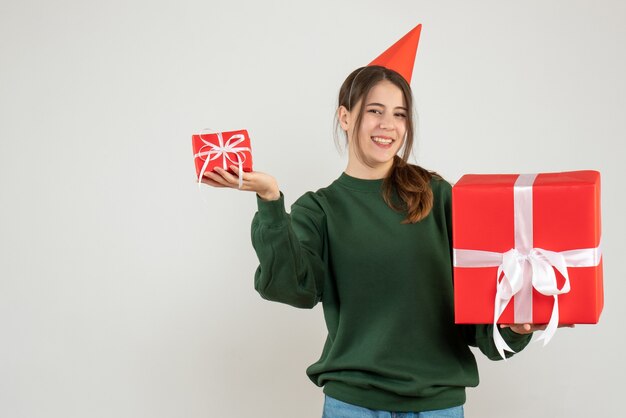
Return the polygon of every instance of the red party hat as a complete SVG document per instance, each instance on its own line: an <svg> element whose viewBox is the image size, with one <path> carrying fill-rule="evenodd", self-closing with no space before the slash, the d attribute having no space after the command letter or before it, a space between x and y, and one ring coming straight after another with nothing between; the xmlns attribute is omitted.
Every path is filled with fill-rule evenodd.
<svg viewBox="0 0 626 418"><path fill-rule="evenodd" d="M389 48L372 61L368 66L376 65L391 69L402 75L410 85L415 59L421 31L422 24L419 24Z"/></svg>

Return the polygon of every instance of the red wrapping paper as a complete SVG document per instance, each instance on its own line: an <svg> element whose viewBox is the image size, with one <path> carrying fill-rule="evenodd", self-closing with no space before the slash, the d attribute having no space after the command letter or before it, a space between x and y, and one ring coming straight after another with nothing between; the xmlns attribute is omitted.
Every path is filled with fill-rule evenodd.
<svg viewBox="0 0 626 418"><path fill-rule="evenodd" d="M250 141L247 130L238 130L218 133L205 133L192 135L192 145L194 156L194 160L196 171L196 175L199 179L203 167L209 158L209 161L205 168L205 172L213 171L217 167L221 167L232 173L231 165L238 166L240 161L244 172L252 172L252 156L251 152Z"/></svg>
<svg viewBox="0 0 626 418"><path fill-rule="evenodd" d="M600 247L601 236L600 201L600 174L594 171L538 174L532 186L532 221L533 247L557 252ZM518 175L465 175L454 186L452 192L453 244L454 248L504 253L515 246L514 205L514 186ZM454 265L455 323L493 323L498 267L461 267ZM559 324L597 323L603 307L602 259L595 267L568 267L571 291L558 296ZM532 323L543 324L549 321L554 302L553 297L545 296L533 289L532 302ZM497 323L514 323L515 296L500 317ZM564 278L557 271L557 283L561 288Z"/></svg>

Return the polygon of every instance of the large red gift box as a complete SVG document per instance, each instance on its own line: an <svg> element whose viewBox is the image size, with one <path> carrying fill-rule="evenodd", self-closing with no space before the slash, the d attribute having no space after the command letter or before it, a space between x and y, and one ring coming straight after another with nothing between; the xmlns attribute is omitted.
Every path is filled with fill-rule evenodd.
<svg viewBox="0 0 626 418"><path fill-rule="evenodd" d="M555 313L560 324L597 323L603 307L600 206L600 174L594 170L532 175L464 175L452 188L455 319L456 323L527 323L546 324ZM510 279L507 275L519 278L514 284L503 282ZM554 281L551 287L549 277L552 272ZM569 292L566 281L565 276L569 276ZM501 316L493 314L502 310Z"/></svg>
<svg viewBox="0 0 626 418"><path fill-rule="evenodd" d="M247 130L239 130L235 131L210 133L203 133L192 135L192 145L197 178L200 180L204 172L213 171L216 167L220 167L232 173L230 166L233 165L238 167L245 172L252 172L252 157L250 145L250 141Z"/></svg>

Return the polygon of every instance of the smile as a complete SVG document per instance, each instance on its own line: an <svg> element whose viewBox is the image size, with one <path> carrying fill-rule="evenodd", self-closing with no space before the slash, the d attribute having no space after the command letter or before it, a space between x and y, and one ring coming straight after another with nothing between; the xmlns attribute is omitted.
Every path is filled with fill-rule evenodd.
<svg viewBox="0 0 626 418"><path fill-rule="evenodd" d="M388 145L392 143L394 141L392 138L386 137L374 136L376 137L371 137L372 141L373 141L378 144L384 145Z"/></svg>

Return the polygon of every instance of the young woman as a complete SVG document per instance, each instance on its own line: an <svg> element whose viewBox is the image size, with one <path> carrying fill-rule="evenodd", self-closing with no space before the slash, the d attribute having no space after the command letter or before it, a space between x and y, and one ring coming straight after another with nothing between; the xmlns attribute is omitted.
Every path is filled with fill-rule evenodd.
<svg viewBox="0 0 626 418"><path fill-rule="evenodd" d="M466 387L478 385L477 365L468 345L476 346L491 359L500 359L493 343L491 325L454 325L451 247L451 186L437 174L407 163L413 144L412 96L409 84L399 73L381 66L369 66L358 69L348 76L340 89L337 124L346 135L349 154L346 170L328 187L304 195L295 202L288 216L276 179L260 172L243 173L243 190L257 192L258 210L252 224L252 241L260 262L255 278L255 288L264 298L308 309L322 301L328 335L320 359L306 370L315 385L323 386L325 395L324 418L405 416L462 417ZM527 324L502 329L502 335L513 350L518 351L526 347L535 328ZM214 173L206 173L204 182L212 186L238 188L238 178L221 169Z"/></svg>

